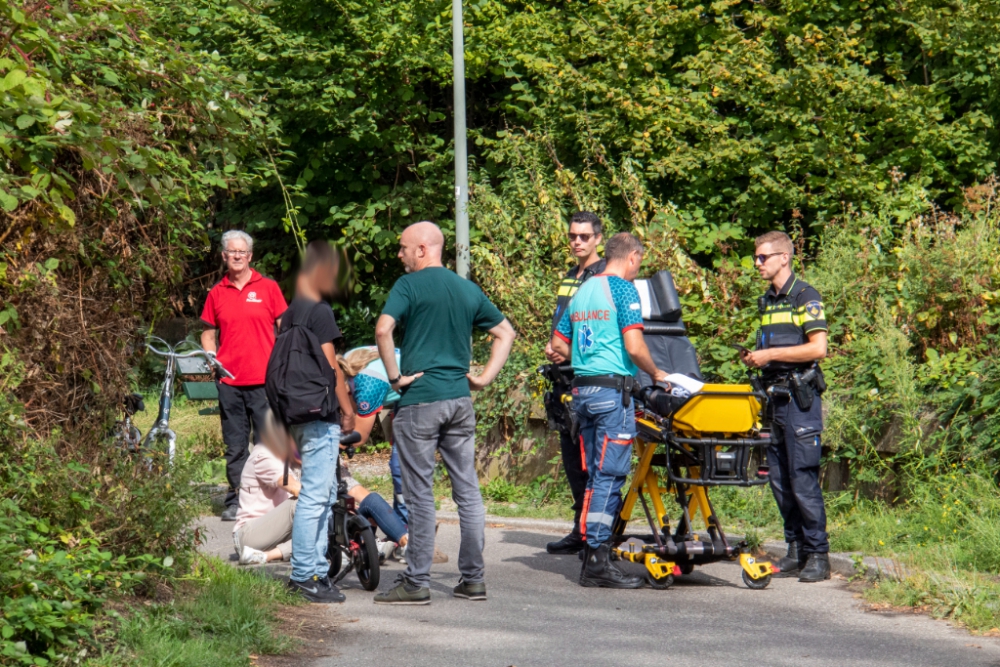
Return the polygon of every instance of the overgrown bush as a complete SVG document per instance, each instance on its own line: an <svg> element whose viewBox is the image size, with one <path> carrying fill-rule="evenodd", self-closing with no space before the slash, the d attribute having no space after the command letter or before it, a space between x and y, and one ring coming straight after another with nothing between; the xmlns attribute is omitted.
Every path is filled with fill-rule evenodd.
<svg viewBox="0 0 1000 667"><path fill-rule="evenodd" d="M0 664L44 665L60 662L77 662L94 649L93 633L96 620L109 593L127 593L145 579L145 569L157 569L157 562L150 556L131 558L121 555L116 556L85 526L72 533L28 513L14 500L0 498L0 555L5 565L0 571Z"/></svg>

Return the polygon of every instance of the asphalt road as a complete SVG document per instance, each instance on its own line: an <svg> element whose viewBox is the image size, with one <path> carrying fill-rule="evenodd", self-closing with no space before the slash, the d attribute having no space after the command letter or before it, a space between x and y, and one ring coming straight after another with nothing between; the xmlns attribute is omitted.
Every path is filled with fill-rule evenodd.
<svg viewBox="0 0 1000 667"><path fill-rule="evenodd" d="M546 555L544 545L553 536L542 531L493 527L487 528L487 602L453 599L449 593L457 581L458 525L443 523L439 530L438 547L450 555L449 563L433 566L432 605L416 607L376 606L352 573L343 583L348 602L333 608L357 622L340 624L325 645L337 655L312 662L311 667L374 666L412 667L661 666L889 667L1000 666L1000 640L977 637L921 615L865 611L842 578L808 586L793 579L775 579L767 590L753 592L742 585L737 564L721 563L698 569L668 590L613 591L581 588L576 582L581 563L574 557ZM404 566L395 561L383 567L383 587L389 586ZM217 543L225 557L226 538L221 535ZM223 527L210 520L209 535Z"/></svg>

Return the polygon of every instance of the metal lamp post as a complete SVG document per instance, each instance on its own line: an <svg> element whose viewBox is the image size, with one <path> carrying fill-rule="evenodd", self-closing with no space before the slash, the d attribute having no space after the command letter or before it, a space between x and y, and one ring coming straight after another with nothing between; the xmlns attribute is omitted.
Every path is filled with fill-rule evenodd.
<svg viewBox="0 0 1000 667"><path fill-rule="evenodd" d="M468 279L470 274L470 248L468 206L468 172L465 95L464 36L462 4L461 0L453 0L453 39L454 117L455 186L456 264L456 271L459 276Z"/></svg>

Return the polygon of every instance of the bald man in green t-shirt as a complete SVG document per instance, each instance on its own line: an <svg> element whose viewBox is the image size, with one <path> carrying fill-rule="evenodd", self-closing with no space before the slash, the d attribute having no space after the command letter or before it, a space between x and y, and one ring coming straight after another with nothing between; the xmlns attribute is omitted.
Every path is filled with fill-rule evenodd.
<svg viewBox="0 0 1000 667"><path fill-rule="evenodd" d="M399 256L407 273L394 284L376 327L376 341L392 388L401 394L394 418L393 427L409 514L409 537L406 569L398 586L376 596L375 604L430 604L430 569L434 550L435 514L433 483L435 452L439 452L448 471L460 520L461 542L458 565L462 578L453 591L455 597L477 600L486 600L483 557L485 514L475 468L475 418L470 390L481 390L497 376L506 361L516 335L510 323L473 282L462 279L442 265L444 238L438 226L430 222L421 222L406 228L401 236ZM472 357L471 340L473 328L486 330L494 336L489 362L478 377L468 373ZM404 330L400 351L402 369L396 364L394 334L397 322Z"/></svg>

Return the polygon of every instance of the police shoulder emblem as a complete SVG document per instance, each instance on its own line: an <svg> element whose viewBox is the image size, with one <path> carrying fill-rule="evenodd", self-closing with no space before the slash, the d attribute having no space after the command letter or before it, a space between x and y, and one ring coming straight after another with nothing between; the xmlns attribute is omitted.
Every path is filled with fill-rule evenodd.
<svg viewBox="0 0 1000 667"><path fill-rule="evenodd" d="M811 301L806 304L805 309L806 313L814 318L818 318L822 315L823 311L823 306L821 302L817 301Z"/></svg>

